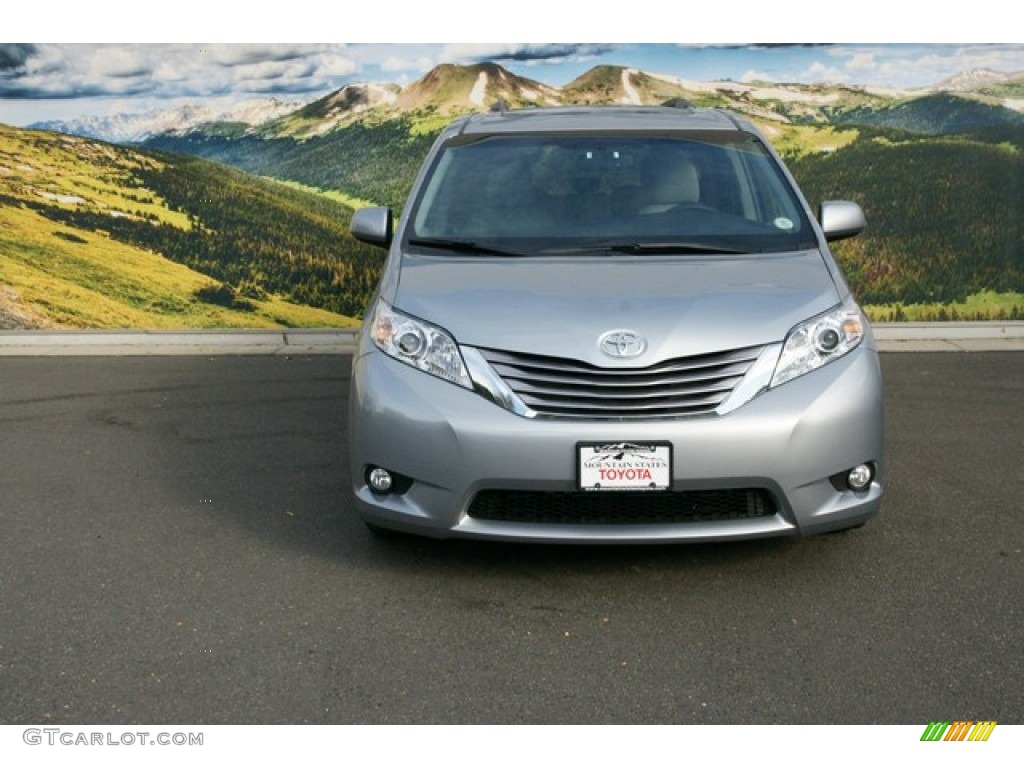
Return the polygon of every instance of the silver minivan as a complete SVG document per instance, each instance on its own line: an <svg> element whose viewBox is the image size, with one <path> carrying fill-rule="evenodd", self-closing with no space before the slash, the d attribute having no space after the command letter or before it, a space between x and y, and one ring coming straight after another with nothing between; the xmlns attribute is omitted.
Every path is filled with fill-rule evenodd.
<svg viewBox="0 0 1024 768"><path fill-rule="evenodd" d="M775 152L751 123L732 113L675 105L656 107L573 107L495 111L458 118L441 133L423 165L396 226L390 209L374 207L357 210L350 225L355 238L387 248L387 260L354 356L350 406L350 460L356 507L371 531L521 541L633 543L724 540L833 531L862 525L878 510L882 494L883 414L879 362L870 326L853 298L826 243L860 232L865 217L855 202L823 202L815 216Z"/></svg>

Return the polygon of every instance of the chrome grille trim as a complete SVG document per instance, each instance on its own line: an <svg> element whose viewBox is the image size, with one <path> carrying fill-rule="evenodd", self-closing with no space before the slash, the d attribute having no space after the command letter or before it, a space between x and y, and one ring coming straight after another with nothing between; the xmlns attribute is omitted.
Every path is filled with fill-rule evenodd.
<svg viewBox="0 0 1024 768"><path fill-rule="evenodd" d="M750 347L741 349L669 360L641 368L605 368L570 359L478 348L479 353L509 390L521 401L529 415L552 418L614 420L631 419L676 418L711 413L726 399L761 354L763 347Z"/></svg>

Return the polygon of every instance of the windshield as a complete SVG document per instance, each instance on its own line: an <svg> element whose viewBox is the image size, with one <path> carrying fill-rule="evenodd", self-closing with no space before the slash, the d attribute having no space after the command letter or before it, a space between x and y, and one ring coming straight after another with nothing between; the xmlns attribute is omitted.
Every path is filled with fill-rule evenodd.
<svg viewBox="0 0 1024 768"><path fill-rule="evenodd" d="M789 184L773 158L757 138L746 133L730 132L673 136L499 135L448 145L438 154L412 212L406 245L498 256L603 251L629 253L740 253L794 251L816 247L816 239Z"/></svg>

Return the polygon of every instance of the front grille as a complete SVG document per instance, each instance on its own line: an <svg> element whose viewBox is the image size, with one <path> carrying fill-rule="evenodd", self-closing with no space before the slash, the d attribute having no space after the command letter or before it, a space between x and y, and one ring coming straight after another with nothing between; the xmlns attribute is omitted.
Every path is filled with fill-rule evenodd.
<svg viewBox="0 0 1024 768"><path fill-rule="evenodd" d="M777 506L773 495L764 488L669 492L613 492L609 491L537 492L489 490L478 493L469 507L469 515L477 519L517 523L573 525L640 525L715 522L769 517L776 514Z"/></svg>
<svg viewBox="0 0 1024 768"><path fill-rule="evenodd" d="M643 368L604 368L571 359L484 349L479 350L496 372L532 411L546 417L604 420L674 418L712 413L726 398L761 353L761 346L716 353L673 359Z"/></svg>

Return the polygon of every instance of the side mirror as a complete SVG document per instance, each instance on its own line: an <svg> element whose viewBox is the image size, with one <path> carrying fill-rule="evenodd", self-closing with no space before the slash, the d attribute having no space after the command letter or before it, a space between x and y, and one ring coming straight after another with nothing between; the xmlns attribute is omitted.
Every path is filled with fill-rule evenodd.
<svg viewBox="0 0 1024 768"><path fill-rule="evenodd" d="M819 221L827 241L834 241L858 235L866 226L866 220L862 209L857 203L844 201L827 201L822 203L819 212Z"/></svg>
<svg viewBox="0 0 1024 768"><path fill-rule="evenodd" d="M355 211L352 217L350 225L350 231L353 237L363 242L373 245L386 248L391 244L393 234L392 213L389 207L367 207Z"/></svg>

